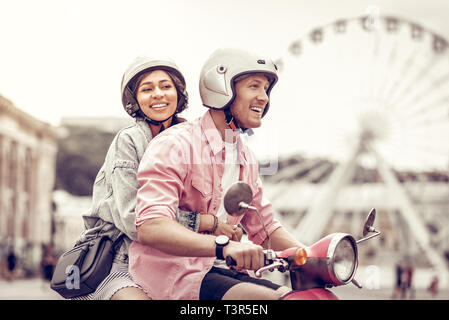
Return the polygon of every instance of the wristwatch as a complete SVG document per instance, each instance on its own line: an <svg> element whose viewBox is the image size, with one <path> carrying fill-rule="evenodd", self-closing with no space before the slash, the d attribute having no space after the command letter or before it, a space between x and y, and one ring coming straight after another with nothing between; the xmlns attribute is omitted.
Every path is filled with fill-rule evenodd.
<svg viewBox="0 0 449 320"><path fill-rule="evenodd" d="M225 235L220 235L215 238L216 248L216 256L218 259L225 260L225 258L223 255L223 249L229 242L229 238Z"/></svg>

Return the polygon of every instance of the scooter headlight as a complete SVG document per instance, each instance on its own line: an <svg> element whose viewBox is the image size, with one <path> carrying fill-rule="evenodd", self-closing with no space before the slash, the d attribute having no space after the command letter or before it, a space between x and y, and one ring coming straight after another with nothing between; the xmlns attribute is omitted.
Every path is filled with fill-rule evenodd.
<svg viewBox="0 0 449 320"><path fill-rule="evenodd" d="M332 234L332 239L328 248L327 259L328 271L331 277L330 281L335 285L340 285L345 284L351 281L355 273L357 266L357 245L355 239L351 235L343 233Z"/></svg>
<svg viewBox="0 0 449 320"><path fill-rule="evenodd" d="M343 238L337 245L335 249L334 255L334 259L333 267L335 275L340 282L346 283L351 279L353 274L355 270L357 258L353 243L347 238Z"/></svg>

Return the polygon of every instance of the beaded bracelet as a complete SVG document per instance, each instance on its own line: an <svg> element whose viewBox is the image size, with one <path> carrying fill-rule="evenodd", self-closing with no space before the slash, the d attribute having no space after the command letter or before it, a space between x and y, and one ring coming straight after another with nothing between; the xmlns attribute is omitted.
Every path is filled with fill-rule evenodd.
<svg viewBox="0 0 449 320"><path fill-rule="evenodd" d="M212 230L211 229L210 234L212 234L217 230L218 224L218 217L215 215L213 215L214 219L214 224Z"/></svg>

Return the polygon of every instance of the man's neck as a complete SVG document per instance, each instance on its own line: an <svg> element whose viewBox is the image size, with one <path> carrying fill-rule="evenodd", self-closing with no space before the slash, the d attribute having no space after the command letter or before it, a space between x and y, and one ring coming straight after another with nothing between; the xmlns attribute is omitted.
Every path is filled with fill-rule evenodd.
<svg viewBox="0 0 449 320"><path fill-rule="evenodd" d="M233 131L226 122L225 114L222 110L218 110L210 109L210 112L215 125L218 131L219 131L223 141L225 141L229 143L235 143L237 138L240 134Z"/></svg>

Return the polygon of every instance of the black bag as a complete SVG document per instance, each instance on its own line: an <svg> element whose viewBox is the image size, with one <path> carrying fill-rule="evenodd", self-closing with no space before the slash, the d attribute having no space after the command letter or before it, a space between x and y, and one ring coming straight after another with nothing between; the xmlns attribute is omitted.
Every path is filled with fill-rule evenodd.
<svg viewBox="0 0 449 320"><path fill-rule="evenodd" d="M118 242L122 238L124 234L122 234L113 242L109 236L102 236L79 245L61 255L55 268L50 287L57 292L64 298L69 299L88 294L94 292L98 286L106 277L110 272L115 254L115 247Z"/></svg>

